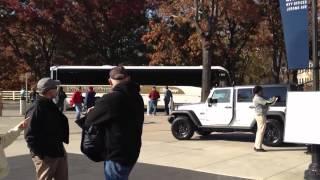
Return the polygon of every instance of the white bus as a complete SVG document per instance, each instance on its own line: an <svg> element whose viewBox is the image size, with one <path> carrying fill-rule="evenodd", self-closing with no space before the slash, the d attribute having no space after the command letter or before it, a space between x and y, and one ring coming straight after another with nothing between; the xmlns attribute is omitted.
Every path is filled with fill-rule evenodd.
<svg viewBox="0 0 320 180"><path fill-rule="evenodd" d="M160 93L160 100L158 104L161 109L164 105L163 94L165 90L165 86L169 86L169 89L172 91L175 104L196 103L200 102L201 92L201 88L202 66L124 66L130 75L132 80L140 84L141 90L141 94L144 100L145 106L148 102L148 95L154 85ZM61 84L70 99L72 93L79 87L82 87L83 93L87 90L89 86L92 86L96 92L96 97L100 97L109 91L110 87L108 84L108 79L109 71L115 66L52 66L50 69L52 79L59 80ZM220 66L212 66L212 77L211 86L227 86L231 84L229 73L226 69ZM67 99L67 104L69 103L69 99Z"/></svg>

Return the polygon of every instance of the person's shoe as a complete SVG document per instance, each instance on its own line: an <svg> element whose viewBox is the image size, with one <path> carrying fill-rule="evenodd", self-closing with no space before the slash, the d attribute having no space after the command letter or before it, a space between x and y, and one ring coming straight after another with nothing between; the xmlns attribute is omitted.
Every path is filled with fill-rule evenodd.
<svg viewBox="0 0 320 180"><path fill-rule="evenodd" d="M266 152L266 150L262 148L258 149L254 147L254 151L257 152Z"/></svg>
<svg viewBox="0 0 320 180"><path fill-rule="evenodd" d="M306 150L304 153L308 155L311 154L311 150Z"/></svg>

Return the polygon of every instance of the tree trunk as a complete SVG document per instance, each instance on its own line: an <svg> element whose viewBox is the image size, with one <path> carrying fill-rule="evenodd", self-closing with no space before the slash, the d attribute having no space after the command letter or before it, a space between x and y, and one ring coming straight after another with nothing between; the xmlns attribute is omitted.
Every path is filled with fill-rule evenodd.
<svg viewBox="0 0 320 180"><path fill-rule="evenodd" d="M201 98L201 102L205 102L210 92L211 86L211 72L212 54L212 46L210 41L203 38L202 41L202 58L203 62L202 79L202 87Z"/></svg>
<svg viewBox="0 0 320 180"><path fill-rule="evenodd" d="M297 79L298 71L297 70L293 70L292 73L292 81L291 82L296 85L298 84L298 77Z"/></svg>
<svg viewBox="0 0 320 180"><path fill-rule="evenodd" d="M281 53L279 53L279 49L274 49L273 52L273 65L272 74L274 83L277 84L280 82L280 74L281 58Z"/></svg>

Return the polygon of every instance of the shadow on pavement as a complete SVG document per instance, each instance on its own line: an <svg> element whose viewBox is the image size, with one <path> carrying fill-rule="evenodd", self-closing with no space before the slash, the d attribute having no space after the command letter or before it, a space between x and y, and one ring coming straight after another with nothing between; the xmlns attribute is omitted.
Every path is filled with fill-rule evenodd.
<svg viewBox="0 0 320 180"><path fill-rule="evenodd" d="M195 139L190 139L195 141L199 140L201 141L218 140L230 141L241 142L250 142L254 143L255 139L255 134L251 133L233 132L231 133L213 133L209 135L205 136L203 136L197 135ZM288 143L284 143L278 148L287 147L306 147L306 145L300 144ZM294 149L277 149L279 150L274 149L273 151L295 151ZM296 151L305 150L306 149L296 149Z"/></svg>
<svg viewBox="0 0 320 180"><path fill-rule="evenodd" d="M155 122L144 122L144 124L158 124Z"/></svg>
<svg viewBox="0 0 320 180"><path fill-rule="evenodd" d="M205 136L197 136L198 138L193 140L220 140L231 141L248 142L254 142L255 138L255 135L250 133L212 133L212 134Z"/></svg>
<svg viewBox="0 0 320 180"><path fill-rule="evenodd" d="M269 149L266 151L273 152L288 151L305 151L308 149L301 147L300 148L296 148L292 149L293 148L289 149L285 148L277 149Z"/></svg>
<svg viewBox="0 0 320 180"><path fill-rule="evenodd" d="M230 177L212 174L205 173L182 169L175 168L141 163L138 163L133 170L130 177L130 180L238 180L241 178ZM76 154L68 154L69 170L69 180L104 180L103 169L103 163L96 163L92 162L82 155ZM5 179L10 180L19 180L23 179L27 180L31 180L35 179L34 172L35 174L34 167L30 155L25 155L21 156L11 157L8 159L11 170L9 176Z"/></svg>

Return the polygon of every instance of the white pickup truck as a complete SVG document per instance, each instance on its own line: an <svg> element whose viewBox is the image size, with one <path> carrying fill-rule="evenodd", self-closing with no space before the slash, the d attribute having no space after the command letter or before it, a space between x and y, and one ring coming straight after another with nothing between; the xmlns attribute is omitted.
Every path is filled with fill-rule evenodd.
<svg viewBox="0 0 320 180"><path fill-rule="evenodd" d="M205 136L211 134L211 132L231 132L235 131L256 132L256 122L254 118L254 107L252 101L253 95L252 90L254 86L236 86L234 87L230 87L214 88L212 89L206 102L204 103L184 105L178 106L171 114L169 118L169 123L171 123L171 130L174 137L180 140L186 140L191 138L196 131L200 135ZM267 115L267 126L264 138L264 144L270 146L278 146L283 143L284 119L285 121L286 102L287 92L291 86L288 85L263 85L264 97L269 98L274 96L278 97L278 101L272 106L270 108Z"/></svg>

